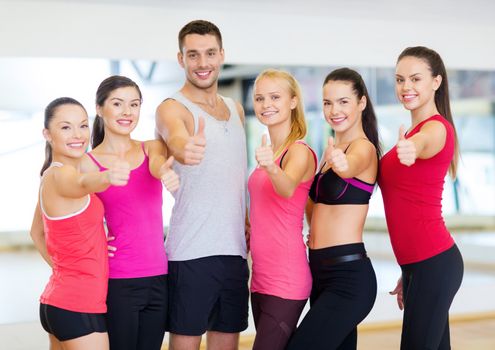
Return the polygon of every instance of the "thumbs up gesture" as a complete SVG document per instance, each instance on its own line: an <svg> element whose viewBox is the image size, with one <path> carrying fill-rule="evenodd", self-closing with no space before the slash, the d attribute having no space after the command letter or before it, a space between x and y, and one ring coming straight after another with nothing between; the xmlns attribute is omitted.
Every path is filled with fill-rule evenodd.
<svg viewBox="0 0 495 350"><path fill-rule="evenodd" d="M119 153L117 158L107 172L108 179L110 184L116 186L125 186L129 180L130 172L130 166L129 162L125 158L125 152L123 151Z"/></svg>
<svg viewBox="0 0 495 350"><path fill-rule="evenodd" d="M179 177L172 168L172 165L174 161L174 157L170 156L165 163L161 166L160 171L160 176L162 183L169 192L174 192L178 189L180 184L179 179Z"/></svg>
<svg viewBox="0 0 495 350"><path fill-rule="evenodd" d="M273 157L274 157L273 150L271 145L267 145L267 135L263 133L262 137L261 146L256 149L255 152L255 156L256 160L260 166L266 170L272 170L275 165Z"/></svg>
<svg viewBox="0 0 495 350"><path fill-rule="evenodd" d="M196 133L192 136L190 136L187 142L184 147L184 163L187 165L197 165L201 162L204 157L205 152L206 140L204 133L205 123L204 117L199 117L198 124L198 128Z"/></svg>
<svg viewBox="0 0 495 350"><path fill-rule="evenodd" d="M328 145L325 151L324 156L325 161L329 163L334 171L338 172L342 172L347 171L349 167L348 164L347 158L344 152L340 148L336 148L334 144L334 138L329 136L328 141Z"/></svg>
<svg viewBox="0 0 495 350"><path fill-rule="evenodd" d="M396 145L398 159L402 165L410 166L414 164L417 157L417 151L414 142L405 138L405 129L403 125L400 126L399 132L397 146Z"/></svg>

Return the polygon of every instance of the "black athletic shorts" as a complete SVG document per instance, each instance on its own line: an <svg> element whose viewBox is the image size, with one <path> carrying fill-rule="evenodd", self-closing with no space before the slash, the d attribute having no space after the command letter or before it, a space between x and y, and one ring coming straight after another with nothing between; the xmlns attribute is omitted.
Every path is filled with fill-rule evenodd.
<svg viewBox="0 0 495 350"><path fill-rule="evenodd" d="M171 333L183 335L198 336L203 334L207 331L214 331L228 333L237 333L246 329L248 324L248 302L249 296L248 283L249 271L246 260L239 256L213 256L184 261L169 261L169 324L167 330Z"/></svg>
<svg viewBox="0 0 495 350"><path fill-rule="evenodd" d="M60 341L65 341L88 335L95 332L102 333L108 332L107 331L106 323L104 314L98 313L85 313L75 312L63 309L50 305L44 304L40 304L40 317L41 323L45 331L55 336Z"/></svg>

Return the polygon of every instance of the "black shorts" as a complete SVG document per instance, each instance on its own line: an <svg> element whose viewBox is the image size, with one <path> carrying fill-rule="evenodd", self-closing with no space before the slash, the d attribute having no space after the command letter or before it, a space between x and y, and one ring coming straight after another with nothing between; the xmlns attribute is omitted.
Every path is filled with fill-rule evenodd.
<svg viewBox="0 0 495 350"><path fill-rule="evenodd" d="M239 256L213 256L184 261L169 261L169 320L168 331L175 334L195 336L201 335L208 331L215 331L227 333L237 333L246 329L248 325L248 302L249 296L248 283L249 271L246 260Z"/></svg>
<svg viewBox="0 0 495 350"><path fill-rule="evenodd" d="M41 323L45 331L55 336L60 341L65 341L88 335L95 332L102 333L107 332L106 323L104 314L98 313L87 313L75 312L63 309L50 305L44 304L40 304L40 317Z"/></svg>

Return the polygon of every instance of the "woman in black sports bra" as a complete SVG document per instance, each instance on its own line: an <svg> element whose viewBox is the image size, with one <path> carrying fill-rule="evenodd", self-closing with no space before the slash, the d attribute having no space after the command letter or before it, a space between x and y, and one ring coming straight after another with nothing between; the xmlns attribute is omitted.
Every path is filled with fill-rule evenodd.
<svg viewBox="0 0 495 350"><path fill-rule="evenodd" d="M366 254L362 238L364 225L368 209L368 205L376 180L380 150L375 113L362 78L357 72L343 67L332 72L326 77L323 87L323 109L326 120L335 132L335 137L328 138L328 146L322 158L322 164L313 181L306 212L311 234L308 241L310 266L313 279L312 291L310 299L311 308L295 333L287 349L291 350L298 349L357 349L357 326L367 315L373 306L376 296L376 277L370 261Z"/></svg>

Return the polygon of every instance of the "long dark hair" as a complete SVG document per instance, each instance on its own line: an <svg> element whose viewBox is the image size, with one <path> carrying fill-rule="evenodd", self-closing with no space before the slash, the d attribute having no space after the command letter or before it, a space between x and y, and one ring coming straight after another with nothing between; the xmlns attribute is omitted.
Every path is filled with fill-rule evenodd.
<svg viewBox="0 0 495 350"><path fill-rule="evenodd" d="M56 99L49 103L45 109L44 116L44 128L49 129L50 124L58 108L64 105L76 105L81 107L85 112L85 109L81 103L74 99L69 97L61 97ZM49 142L46 140L45 151L45 160L40 172L41 177L45 170L49 167L52 162L52 148Z"/></svg>
<svg viewBox="0 0 495 350"><path fill-rule="evenodd" d="M352 88L359 101L364 95L366 99L366 106L362 113L362 124L364 132L371 143L375 146L377 157L381 158L381 147L378 133L377 120L372 103L365 84L360 74L357 72L349 68L341 68L333 71L325 78L323 86L327 84L330 81L340 81L352 83Z"/></svg>
<svg viewBox="0 0 495 350"><path fill-rule="evenodd" d="M404 57L414 57L422 60L427 63L433 77L440 75L442 78L441 84L435 93L435 104L438 111L451 125L454 131L454 139L455 143L454 148L454 156L449 168L449 172L452 178L456 177L459 155L459 148L457 135L451 111L450 104L449 91L447 73L442 59L439 54L435 51L426 47L420 46L410 47L403 50L398 58L397 63Z"/></svg>
<svg viewBox="0 0 495 350"><path fill-rule="evenodd" d="M142 94L138 85L132 80L124 76L115 75L107 78L101 82L97 90L96 95L96 104L101 107L102 107L112 91L120 88L131 87L135 88L139 95L141 102L142 100ZM91 138L91 145L93 149L99 145L103 141L104 137L104 124L101 116L96 115L94 120L92 133Z"/></svg>

